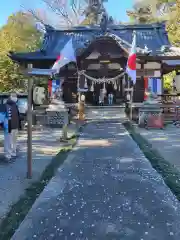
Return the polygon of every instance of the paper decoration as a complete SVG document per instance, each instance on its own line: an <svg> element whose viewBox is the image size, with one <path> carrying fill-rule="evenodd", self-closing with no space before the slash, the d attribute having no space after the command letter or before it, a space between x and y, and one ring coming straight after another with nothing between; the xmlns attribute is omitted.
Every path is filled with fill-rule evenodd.
<svg viewBox="0 0 180 240"><path fill-rule="evenodd" d="M94 90L94 85L93 81L90 89L91 92L95 91Z"/></svg>
<svg viewBox="0 0 180 240"><path fill-rule="evenodd" d="M117 90L117 85L115 81L114 84L114 90Z"/></svg>
<svg viewBox="0 0 180 240"><path fill-rule="evenodd" d="M107 84L103 83L103 92L106 93L106 85Z"/></svg>
<svg viewBox="0 0 180 240"><path fill-rule="evenodd" d="M85 78L84 88L87 89L88 87L87 83L87 79Z"/></svg>
<svg viewBox="0 0 180 240"><path fill-rule="evenodd" d="M121 88L121 85L119 84L118 89L120 92Z"/></svg>

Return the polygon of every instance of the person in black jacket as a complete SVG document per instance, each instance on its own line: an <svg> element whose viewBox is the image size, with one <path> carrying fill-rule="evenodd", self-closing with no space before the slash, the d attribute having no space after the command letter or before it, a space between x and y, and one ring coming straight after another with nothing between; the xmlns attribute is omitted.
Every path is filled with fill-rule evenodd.
<svg viewBox="0 0 180 240"><path fill-rule="evenodd" d="M12 160L10 159L16 157L17 151L17 144L18 130L20 127L20 117L18 107L16 103L17 103L17 95L14 93L12 93L7 101L5 105L6 111L7 125L8 123L6 132L5 130L4 133L4 146L5 158L8 160Z"/></svg>

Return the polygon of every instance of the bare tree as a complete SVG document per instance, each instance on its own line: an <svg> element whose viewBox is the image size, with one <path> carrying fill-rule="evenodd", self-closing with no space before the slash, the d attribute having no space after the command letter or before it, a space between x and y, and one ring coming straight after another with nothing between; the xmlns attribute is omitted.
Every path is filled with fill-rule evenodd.
<svg viewBox="0 0 180 240"><path fill-rule="evenodd" d="M88 0L71 0L71 3L67 0L39 0L35 2L37 3L38 2L38 6L43 5L43 7L42 8L36 7L37 5L33 4L34 3L27 4L27 1L23 0L22 7L34 17L37 22L39 22L44 25L46 24L58 29L65 27L71 27L75 25L79 25L82 22L84 14L88 4Z"/></svg>

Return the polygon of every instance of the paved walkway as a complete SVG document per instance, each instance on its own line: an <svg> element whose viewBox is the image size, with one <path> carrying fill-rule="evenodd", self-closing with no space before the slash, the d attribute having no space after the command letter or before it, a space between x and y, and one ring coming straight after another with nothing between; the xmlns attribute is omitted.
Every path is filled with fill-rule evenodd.
<svg viewBox="0 0 180 240"><path fill-rule="evenodd" d="M125 118L124 108L123 104L122 106L116 106L112 105L114 106L88 106L86 107L86 111L85 116L86 114L86 119L99 120L117 120Z"/></svg>
<svg viewBox="0 0 180 240"><path fill-rule="evenodd" d="M155 129L151 129L147 130L146 129L138 128L138 132L150 143L151 143L153 148L157 150L164 159L174 165L180 170L180 128L173 125L167 125L164 130Z"/></svg>
<svg viewBox="0 0 180 240"><path fill-rule="evenodd" d="M152 167L124 128L120 123L108 123L102 122L98 124L91 123L86 126L80 139L77 146L51 181L37 200L29 213L11 240L30 240L34 239L43 240L104 240L108 239L113 240L180 240L180 205L174 196L164 183L162 179Z"/></svg>
<svg viewBox="0 0 180 240"><path fill-rule="evenodd" d="M33 133L33 154L32 159L33 157L32 168L33 176L31 180L26 178L27 168L27 136L26 132L21 132L18 140L19 146L19 153L17 158L15 162L11 163L4 163L3 158L3 147L0 147L0 223L6 215L12 205L18 201L20 197L24 194L26 188L33 182L39 179L41 175L47 166L51 161L53 156L57 154L63 146L65 144L60 144L61 129L54 129L42 128L44 129L34 130ZM76 128L72 126L69 132L70 135L74 134ZM1 135L3 140L2 133Z"/></svg>

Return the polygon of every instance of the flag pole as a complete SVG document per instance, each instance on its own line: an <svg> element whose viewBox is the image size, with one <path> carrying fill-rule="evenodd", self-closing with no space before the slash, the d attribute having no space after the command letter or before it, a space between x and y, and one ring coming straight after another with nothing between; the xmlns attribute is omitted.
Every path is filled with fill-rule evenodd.
<svg viewBox="0 0 180 240"><path fill-rule="evenodd" d="M134 90L133 92L133 87L131 88L131 92L130 105L130 118L132 121L133 117L133 105L132 107L133 103L133 94Z"/></svg>
<svg viewBox="0 0 180 240"><path fill-rule="evenodd" d="M130 105L130 120L133 120L133 100L134 86L134 82L133 85L131 88L131 92ZM133 37L133 40L136 35L136 30L133 30L132 39ZM136 78L137 80L137 75ZM135 44L136 46L136 43Z"/></svg>
<svg viewBox="0 0 180 240"><path fill-rule="evenodd" d="M129 109L130 107L129 111L130 109L129 115L131 121L132 119L132 111L133 97L133 87L131 87L130 82L130 78L128 75L128 94L130 95L129 104Z"/></svg>
<svg viewBox="0 0 180 240"><path fill-rule="evenodd" d="M78 94L78 118L79 120L83 118L81 117L84 116L84 107L82 102L81 101L81 94L78 90L79 90L77 87ZM78 88L79 86L79 71L77 61L76 61L77 75L78 73L77 82L77 86Z"/></svg>

